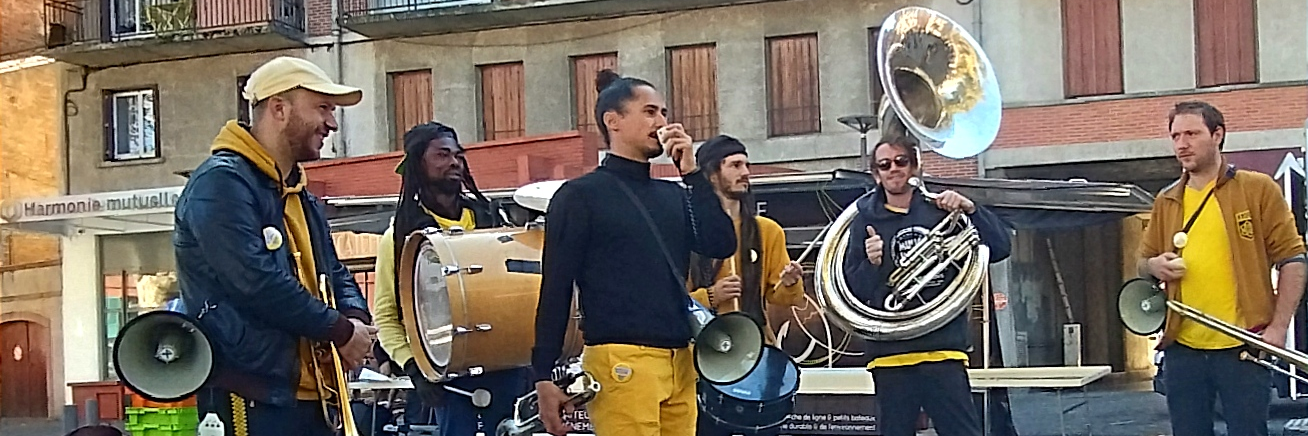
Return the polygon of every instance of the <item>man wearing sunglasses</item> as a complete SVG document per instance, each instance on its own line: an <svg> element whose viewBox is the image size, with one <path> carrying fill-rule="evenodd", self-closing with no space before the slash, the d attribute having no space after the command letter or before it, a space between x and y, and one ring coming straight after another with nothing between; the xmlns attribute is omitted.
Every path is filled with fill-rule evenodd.
<svg viewBox="0 0 1308 436"><path fill-rule="evenodd" d="M990 248L990 262L997 262L1009 257L1010 239L1008 231L997 216L957 192L945 190L933 202L908 182L918 174L919 163L916 140L901 136L893 136L881 140L874 148L874 175L879 187L857 203L858 213L850 227L850 241L863 240L864 244L850 243L845 254L844 271L849 287L865 303L878 310L887 310L884 303L891 290L887 284L889 275L908 261L907 254L940 222L952 211L962 211L977 229L982 243ZM942 327L918 338L896 341L868 341L865 348L871 360L868 367L874 379L881 414L880 423L885 436L909 436L915 434L920 411L925 410L935 423L937 433L943 436L980 436L982 432L978 409L973 403L967 371L968 351L971 345L968 321L970 313L965 311ZM958 270L951 268L927 284L918 298L907 302L901 310L910 310L936 298L956 276Z"/></svg>

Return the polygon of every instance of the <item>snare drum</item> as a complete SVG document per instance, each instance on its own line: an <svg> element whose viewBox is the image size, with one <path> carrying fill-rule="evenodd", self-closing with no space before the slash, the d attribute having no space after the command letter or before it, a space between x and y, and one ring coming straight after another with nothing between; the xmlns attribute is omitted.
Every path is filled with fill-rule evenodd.
<svg viewBox="0 0 1308 436"><path fill-rule="evenodd" d="M429 380L442 381L500 370L530 366L535 336L535 318L541 279L541 262L544 234L540 225L526 228L496 228L466 231L456 227L445 231L433 228L416 231L409 235L403 248L399 272L400 308L409 342L414 351L416 364ZM561 359L579 356L583 346L575 315L569 321ZM578 299L574 291L572 314L576 314Z"/></svg>
<svg viewBox="0 0 1308 436"><path fill-rule="evenodd" d="M762 348L760 361L754 371L738 382L722 385L715 385L702 379L698 383L698 401L701 412L718 425L748 435L775 428L783 424L794 407L794 398L799 386L799 367L787 353L774 346L766 345Z"/></svg>

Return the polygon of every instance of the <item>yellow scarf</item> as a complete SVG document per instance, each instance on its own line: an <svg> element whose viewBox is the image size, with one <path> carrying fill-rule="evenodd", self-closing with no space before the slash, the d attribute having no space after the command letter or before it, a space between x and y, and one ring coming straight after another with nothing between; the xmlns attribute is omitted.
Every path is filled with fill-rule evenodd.
<svg viewBox="0 0 1308 436"><path fill-rule="evenodd" d="M229 121L215 139L210 152L226 150L239 154L254 163L257 168L280 186L283 200L285 200L284 225L290 235L286 239L290 251L294 256L298 277L304 288L317 298L318 284L315 261L306 215L300 195L308 182L302 167L297 164L296 168L300 173L299 182L294 186L286 186L282 172L263 146L244 128L235 121ZM311 345L305 340L301 340L300 348L301 366L301 373L297 398L303 400L315 400L319 398L315 377L308 361L313 357Z"/></svg>

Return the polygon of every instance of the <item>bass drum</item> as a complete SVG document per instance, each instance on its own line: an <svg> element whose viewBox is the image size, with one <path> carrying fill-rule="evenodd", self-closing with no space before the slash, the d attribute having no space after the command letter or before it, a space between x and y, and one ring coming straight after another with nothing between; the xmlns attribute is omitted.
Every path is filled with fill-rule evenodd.
<svg viewBox="0 0 1308 436"><path fill-rule="evenodd" d="M442 381L501 370L530 366L535 336L535 317L541 280L541 262L544 234L542 226L534 225L527 228L497 228L469 231L456 228L445 230L430 228L411 233L404 244L399 268L400 308L409 342L415 354L415 363L429 380ZM574 289L572 313L567 329L561 360L578 356L583 348L582 335L578 328L577 294Z"/></svg>
<svg viewBox="0 0 1308 436"><path fill-rule="evenodd" d="M715 385L702 379L698 383L698 400L701 412L718 425L746 435L756 434L761 431L773 429L783 424L794 407L794 398L799 386L799 367L787 353L775 346L765 345L762 349L762 355L756 368L742 380L731 384Z"/></svg>

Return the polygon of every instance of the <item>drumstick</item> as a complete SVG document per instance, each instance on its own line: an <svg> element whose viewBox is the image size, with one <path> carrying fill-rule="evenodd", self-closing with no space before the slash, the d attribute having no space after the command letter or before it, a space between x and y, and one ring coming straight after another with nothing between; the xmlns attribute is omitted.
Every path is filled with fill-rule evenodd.
<svg viewBox="0 0 1308 436"><path fill-rule="evenodd" d="M818 233L808 245L799 258L794 261L802 263L805 258L807 258L816 244L825 234L830 227L830 224ZM781 285L780 281L773 286L773 291L778 290Z"/></svg>

